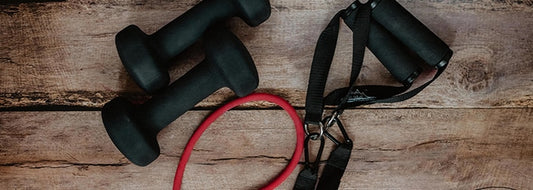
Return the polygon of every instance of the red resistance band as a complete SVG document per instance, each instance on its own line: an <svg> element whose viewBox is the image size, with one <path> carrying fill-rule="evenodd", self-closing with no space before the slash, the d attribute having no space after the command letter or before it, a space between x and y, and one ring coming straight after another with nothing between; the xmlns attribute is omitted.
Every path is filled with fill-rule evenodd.
<svg viewBox="0 0 533 190"><path fill-rule="evenodd" d="M195 145L205 130L219 117L232 108L251 101L266 101L277 104L289 114L294 123L296 131L297 138L295 150L289 163L279 175L267 185L260 189L268 190L276 188L278 186L290 175L297 165L300 159L303 150L304 138L303 124L295 110L289 103L280 97L274 95L262 93L255 93L244 97L234 100L218 109L206 118L194 133L188 142L184 150L176 171L173 189L178 190L181 188L182 180L187 163Z"/></svg>

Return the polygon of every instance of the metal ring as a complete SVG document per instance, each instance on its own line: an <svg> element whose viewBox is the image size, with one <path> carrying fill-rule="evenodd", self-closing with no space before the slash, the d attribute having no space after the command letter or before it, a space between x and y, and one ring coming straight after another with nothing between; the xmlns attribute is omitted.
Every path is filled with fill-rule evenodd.
<svg viewBox="0 0 533 190"><path fill-rule="evenodd" d="M336 120L336 118L332 116L329 116L325 118L325 131L328 131L329 128L334 125L334 123Z"/></svg>
<svg viewBox="0 0 533 190"><path fill-rule="evenodd" d="M327 120L325 125L325 129L323 129L327 131L334 123L333 122L338 120L338 116L339 117L341 113L337 110L333 112L331 116L329 116Z"/></svg>
<svg viewBox="0 0 533 190"><path fill-rule="evenodd" d="M324 133L324 124L322 122L318 122L319 131L319 135L316 139L312 138L312 140L318 140L318 139L322 138L322 137ZM305 123L304 126L304 130L306 134L306 135L310 135L311 134L309 130L309 123Z"/></svg>

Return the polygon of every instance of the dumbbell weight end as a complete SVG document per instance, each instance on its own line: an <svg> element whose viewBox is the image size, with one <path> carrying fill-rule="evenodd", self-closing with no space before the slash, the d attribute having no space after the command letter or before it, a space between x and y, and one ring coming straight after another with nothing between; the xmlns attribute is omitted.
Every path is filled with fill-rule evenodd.
<svg viewBox="0 0 533 190"><path fill-rule="evenodd" d="M158 132L203 99L212 92L212 89L218 89L223 87L223 83L216 77L217 73L210 70L208 63L202 62L166 89L143 104L137 106L125 99L120 97L114 99L105 105L102 111L102 116L106 130L116 147L132 162L137 165L143 166L147 165L157 158L160 152L156 137Z"/></svg>
<svg viewBox="0 0 533 190"><path fill-rule="evenodd" d="M159 64L161 57L157 60L150 48L146 48L150 38L135 25L130 25L118 33L115 38L115 42L119 56L126 70L136 83L140 87L147 92L152 93L167 86L170 80L170 78L166 70L167 68Z"/></svg>

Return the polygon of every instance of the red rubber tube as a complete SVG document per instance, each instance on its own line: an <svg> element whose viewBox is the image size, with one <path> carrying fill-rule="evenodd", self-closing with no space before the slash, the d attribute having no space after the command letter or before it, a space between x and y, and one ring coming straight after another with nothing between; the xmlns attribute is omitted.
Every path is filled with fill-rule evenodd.
<svg viewBox="0 0 533 190"><path fill-rule="evenodd" d="M218 109L206 118L190 138L184 150L176 171L173 188L174 190L178 190L181 188L182 180L187 163L195 145L205 130L219 117L232 108L251 101L268 101L277 104L287 112L293 121L295 126L297 138L295 150L289 163L279 175L267 185L260 189L268 190L276 188L278 186L290 175L297 165L302 154L304 141L304 136L303 125L298 115L293 107L286 101L280 97L274 95L262 93L255 93L232 101Z"/></svg>

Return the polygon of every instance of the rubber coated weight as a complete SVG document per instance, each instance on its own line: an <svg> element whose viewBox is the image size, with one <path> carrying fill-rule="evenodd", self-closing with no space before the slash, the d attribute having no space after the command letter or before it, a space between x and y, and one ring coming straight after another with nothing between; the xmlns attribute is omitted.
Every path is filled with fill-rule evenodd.
<svg viewBox="0 0 533 190"><path fill-rule="evenodd" d="M137 165L143 166L147 165L157 158L160 152L156 137L158 132L206 97L222 87L229 87L240 97L250 94L257 86L259 81L257 71L250 55L238 38L229 31L221 27L208 29L204 37L204 44L207 57L200 63L168 87L159 92L142 105L134 105L123 98L118 97L107 103L102 110L102 116L104 124L109 136L120 151L132 162Z"/></svg>
<svg viewBox="0 0 533 190"><path fill-rule="evenodd" d="M379 23L407 47L414 52L428 64L434 67L443 67L447 64L453 53L451 49L437 36L403 7L395 0L374 0L371 5L373 5L372 18Z"/></svg>
<svg viewBox="0 0 533 190"><path fill-rule="evenodd" d="M115 40L117 49L121 60L127 71L137 84L148 93L152 93L167 86L170 80L167 70L170 60L192 44L199 38L210 25L235 16L242 18L249 26L257 26L269 18L271 11L269 0L204 0L150 36L142 32L136 25L130 25L118 33Z"/></svg>

